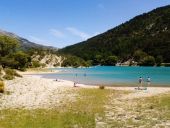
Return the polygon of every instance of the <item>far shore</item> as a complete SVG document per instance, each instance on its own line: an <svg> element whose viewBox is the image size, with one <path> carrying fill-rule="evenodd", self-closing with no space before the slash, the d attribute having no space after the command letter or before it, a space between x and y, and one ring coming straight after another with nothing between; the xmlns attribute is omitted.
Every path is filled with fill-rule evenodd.
<svg viewBox="0 0 170 128"><path fill-rule="evenodd" d="M57 73L60 71L58 70L54 70L50 69L52 70L45 68L35 68L31 69L27 69L26 71L16 71L20 74L23 75L28 75L31 74L29 75L34 74L48 74Z"/></svg>

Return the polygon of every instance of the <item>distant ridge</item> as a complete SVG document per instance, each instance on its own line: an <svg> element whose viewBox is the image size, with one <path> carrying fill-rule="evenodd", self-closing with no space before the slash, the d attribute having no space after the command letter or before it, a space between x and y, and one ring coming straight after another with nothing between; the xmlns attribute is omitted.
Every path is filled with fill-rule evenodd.
<svg viewBox="0 0 170 128"><path fill-rule="evenodd" d="M46 46L35 43L28 40L15 34L15 33L8 32L0 29L0 35L4 35L18 39L18 40L20 43L21 47L23 50L27 50L31 48L36 48L34 49L38 48L43 49L47 49L56 50L57 52L58 49L54 47L50 46Z"/></svg>
<svg viewBox="0 0 170 128"><path fill-rule="evenodd" d="M95 55L99 55L103 57L114 55L118 56L119 60L124 61L129 60L127 59L132 59L134 56L135 51L140 50L146 53L155 57L158 56L162 56L164 62L170 62L170 5L166 5L168 6L161 7L153 10L149 12L135 17L129 21L126 22L114 28L109 30L106 32L91 38L86 41L66 47L58 51L61 53L70 54L75 55L82 58L86 60L94 60Z"/></svg>

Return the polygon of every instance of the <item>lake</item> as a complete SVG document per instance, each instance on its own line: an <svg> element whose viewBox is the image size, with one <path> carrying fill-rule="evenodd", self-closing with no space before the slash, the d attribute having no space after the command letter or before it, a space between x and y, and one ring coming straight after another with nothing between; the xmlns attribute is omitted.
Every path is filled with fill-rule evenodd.
<svg viewBox="0 0 170 128"><path fill-rule="evenodd" d="M117 86L115 85L121 86L119 85L126 86L137 86L139 77L141 77L144 79L144 83L142 84L146 84L146 78L149 76L151 79L151 85L154 86L170 86L170 67L127 67L109 66L95 66L97 67L83 68L60 68L50 69L53 70L60 70L60 72L55 74L41 74L42 77L53 79L59 79L70 80L78 83L85 84L96 85L100 85Z"/></svg>

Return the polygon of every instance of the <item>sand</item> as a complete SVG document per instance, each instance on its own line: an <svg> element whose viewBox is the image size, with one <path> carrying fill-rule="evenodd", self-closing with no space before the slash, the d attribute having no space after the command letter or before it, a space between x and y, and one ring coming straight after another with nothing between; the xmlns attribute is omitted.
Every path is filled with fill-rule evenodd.
<svg viewBox="0 0 170 128"><path fill-rule="evenodd" d="M72 89L73 83L69 81L64 81L60 80L59 82L53 81L55 80L41 78L36 76L25 76L22 78L16 78L15 80L9 81L5 81L6 88L5 86L6 93L0 96L0 109L17 108L33 109L40 108L49 108L58 106L62 105L63 101L66 100L73 100L74 102L76 95L76 93L73 93L74 89L73 87Z"/></svg>
<svg viewBox="0 0 170 128"><path fill-rule="evenodd" d="M76 90L80 88L98 88L97 86L93 86L80 84L77 84L78 87L73 87L74 83L71 81L62 80L56 81L52 79L41 78L41 77L33 75L23 75L23 78L17 78L13 80L9 81L5 81L5 87L6 93L4 94L0 94L0 109L7 109L11 108L16 109L24 108L25 109L30 109L43 108L50 109L50 108L62 106L62 104L66 101L75 101L78 94ZM150 87L146 90L141 91L137 90L136 91L134 87L107 87L107 89L122 90L126 90L131 92L131 93L120 98L125 99L129 99L145 97L157 95L170 92L170 88L162 87Z"/></svg>

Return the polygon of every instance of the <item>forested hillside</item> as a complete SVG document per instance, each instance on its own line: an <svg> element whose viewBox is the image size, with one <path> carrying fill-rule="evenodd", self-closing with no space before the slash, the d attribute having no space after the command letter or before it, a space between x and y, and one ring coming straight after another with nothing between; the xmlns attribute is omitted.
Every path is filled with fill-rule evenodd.
<svg viewBox="0 0 170 128"><path fill-rule="evenodd" d="M97 64L110 65L110 59L116 62L124 62L128 60L132 60L137 62L141 65L154 65L156 62L158 66L162 62L166 62L166 63L170 62L170 5L158 8L150 12L137 16L130 20L104 33L99 35L80 43L70 46L64 48L58 51L61 53L67 54L71 54L82 58L93 63L95 65Z"/></svg>
<svg viewBox="0 0 170 128"><path fill-rule="evenodd" d="M57 50L51 47L47 47L33 43L29 43L29 41L28 41L25 43L21 42L21 40L19 40L24 38L18 38L12 35L8 34L0 33L0 68L9 68L21 70L23 71L27 69L25 68L36 68L40 67L42 68L46 67L50 68L60 66L71 66L75 67L84 66L88 66L86 62L84 60L74 56L70 56L60 55L57 53Z"/></svg>

